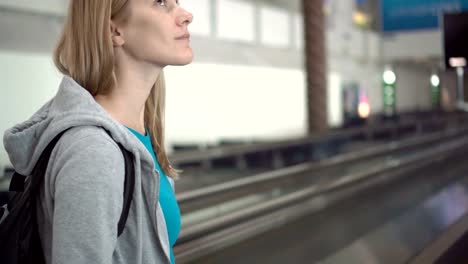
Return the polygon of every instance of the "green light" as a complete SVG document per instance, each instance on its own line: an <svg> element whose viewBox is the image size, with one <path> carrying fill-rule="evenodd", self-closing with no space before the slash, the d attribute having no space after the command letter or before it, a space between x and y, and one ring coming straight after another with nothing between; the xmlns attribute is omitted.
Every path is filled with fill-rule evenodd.
<svg viewBox="0 0 468 264"><path fill-rule="evenodd" d="M394 92L394 87L392 86L385 86L384 89L385 95L388 96L393 96Z"/></svg>
<svg viewBox="0 0 468 264"><path fill-rule="evenodd" d="M395 84L396 80L396 76L394 72L390 70L388 70L383 73L383 80L385 84L387 84L391 85Z"/></svg>

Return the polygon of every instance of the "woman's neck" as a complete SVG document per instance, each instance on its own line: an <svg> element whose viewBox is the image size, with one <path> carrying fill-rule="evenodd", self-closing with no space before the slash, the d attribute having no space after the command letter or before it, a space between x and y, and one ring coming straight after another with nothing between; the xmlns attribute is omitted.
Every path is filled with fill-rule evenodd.
<svg viewBox="0 0 468 264"><path fill-rule="evenodd" d="M108 95L97 95L94 97L97 103L101 105L116 121L145 135L145 123L144 119L145 105L147 99L162 69L154 66L143 63L138 63L129 57L119 53L116 57L116 65L114 69L116 80L116 84Z"/></svg>

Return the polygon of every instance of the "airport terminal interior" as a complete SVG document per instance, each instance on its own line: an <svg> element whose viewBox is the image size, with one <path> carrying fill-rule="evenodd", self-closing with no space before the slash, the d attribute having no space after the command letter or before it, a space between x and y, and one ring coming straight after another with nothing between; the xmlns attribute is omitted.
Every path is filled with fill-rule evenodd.
<svg viewBox="0 0 468 264"><path fill-rule="evenodd" d="M173 188L181 216L181 229L173 250L176 263L225 264L305 264L312 263L337 264L468 263L468 79L466 75L468 55L468 0L180 0L177 6L193 14L193 21L188 25L193 61L185 66L168 65L164 69L166 88L164 145L172 167L182 171ZM29 118L43 105L55 96L63 76L54 65L53 52L66 21L68 0L0 0L0 134ZM2 141L0 141L0 206L7 204L12 195L10 188L15 169Z"/></svg>

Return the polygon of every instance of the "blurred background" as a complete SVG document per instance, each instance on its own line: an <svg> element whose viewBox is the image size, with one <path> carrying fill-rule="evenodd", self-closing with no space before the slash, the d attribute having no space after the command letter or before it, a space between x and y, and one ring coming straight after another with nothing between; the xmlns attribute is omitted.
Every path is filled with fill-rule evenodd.
<svg viewBox="0 0 468 264"><path fill-rule="evenodd" d="M308 89L303 7L300 0L241 1L229 0L182 0L180 5L194 14L195 19L189 27L195 58L191 65L184 67L167 67L167 145L170 150L174 144L216 144L223 140L246 141L304 136L309 133L308 115L313 112L327 128L343 127L356 110L353 100L365 104L364 117L379 115L385 109L382 85L382 75L385 70L392 70L397 76L395 95L395 112L432 110L435 106L431 89L431 77L437 77L441 103L437 105L449 109L453 108L456 85L456 74L444 71L442 33L438 21L438 11L463 9L463 1L415 1L412 7L407 2L366 0L358 1L311 1L310 36L311 55L310 59L312 80L320 80L323 91L315 95L313 88ZM1 0L0 78L2 82L2 106L8 109L18 106L18 102L24 102L18 110L1 117L0 127L1 131L26 118L55 93L61 77L51 62L51 54L61 30L68 1L58 0L37 1L15 0ZM324 108L318 113L309 110L308 100ZM9 162L1 147L0 164L4 166Z"/></svg>
<svg viewBox="0 0 468 264"><path fill-rule="evenodd" d="M463 158L468 151L465 93L466 82L464 71L468 54L468 0L181 0L180 5L195 15L190 28L194 62L187 66L165 68L167 86L166 117L166 144L175 165L185 170L175 188L183 216L183 230L175 250L178 263L419 263L452 263L456 260L467 260L458 248L466 248L468 200L468 169ZM68 0L0 0L0 133L28 118L57 91L61 76L52 63L52 51L63 26ZM5 194L13 168L0 141L0 171L4 171L2 190Z"/></svg>

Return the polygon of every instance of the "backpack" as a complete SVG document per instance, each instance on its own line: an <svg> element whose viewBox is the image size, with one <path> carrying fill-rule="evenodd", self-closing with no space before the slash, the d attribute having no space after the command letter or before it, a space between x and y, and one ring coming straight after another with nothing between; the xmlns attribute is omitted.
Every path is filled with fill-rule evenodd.
<svg viewBox="0 0 468 264"><path fill-rule="evenodd" d="M38 226L36 216L36 198L41 184L42 184L50 156L53 149L65 130L56 136L46 148L41 155L29 178L16 172L12 176L9 189L11 195L7 204L0 208L0 259L2 264L44 264L45 260L38 231ZM125 149L119 142L118 144L124 156L125 164L125 175L123 199L123 209L118 224L118 237L122 234L128 215L133 195L135 180L134 173L133 154Z"/></svg>

